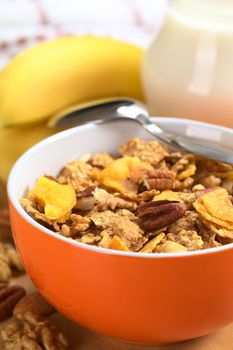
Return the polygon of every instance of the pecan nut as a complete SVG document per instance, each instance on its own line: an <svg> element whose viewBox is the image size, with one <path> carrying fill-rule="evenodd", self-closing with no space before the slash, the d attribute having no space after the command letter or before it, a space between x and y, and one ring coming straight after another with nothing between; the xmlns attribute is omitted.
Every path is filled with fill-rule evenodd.
<svg viewBox="0 0 233 350"><path fill-rule="evenodd" d="M0 281L0 291L4 289L8 286L8 282L4 281Z"/></svg>
<svg viewBox="0 0 233 350"><path fill-rule="evenodd" d="M145 174L144 184L148 190L154 189L159 190L169 190L173 188L173 186L175 179L175 173L167 169L156 169L154 170L148 170Z"/></svg>
<svg viewBox="0 0 233 350"><path fill-rule="evenodd" d="M15 306L22 297L26 294L24 288L20 286L16 285L12 286L7 286L3 287L0 291L0 321L2 321L6 319L12 315L12 312Z"/></svg>
<svg viewBox="0 0 233 350"><path fill-rule="evenodd" d="M151 231L163 228L169 225L174 222L180 218L184 215L186 210L186 206L182 203L175 201L163 200L159 200L161 201L157 201L143 204L138 209L138 216L142 221L142 225L146 231Z"/></svg>

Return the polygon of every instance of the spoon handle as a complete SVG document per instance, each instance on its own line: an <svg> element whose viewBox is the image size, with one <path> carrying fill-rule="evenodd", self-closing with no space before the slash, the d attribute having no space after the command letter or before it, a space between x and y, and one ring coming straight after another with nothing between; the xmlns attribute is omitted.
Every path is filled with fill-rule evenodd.
<svg viewBox="0 0 233 350"><path fill-rule="evenodd" d="M153 122L146 116L142 114L138 114L136 118L137 122L138 122L142 125L144 129L160 140L167 144L171 146L171 139L170 135L165 132Z"/></svg>
<svg viewBox="0 0 233 350"><path fill-rule="evenodd" d="M136 119L143 127L147 131L156 137L156 138L179 151L184 152L188 152L204 156L213 159L225 162L232 165L233 163L233 150L222 146L218 143L214 143L214 144L209 141L204 140L200 139L193 139L189 137L183 136L170 135L162 130L153 122L146 116L142 114L137 115Z"/></svg>

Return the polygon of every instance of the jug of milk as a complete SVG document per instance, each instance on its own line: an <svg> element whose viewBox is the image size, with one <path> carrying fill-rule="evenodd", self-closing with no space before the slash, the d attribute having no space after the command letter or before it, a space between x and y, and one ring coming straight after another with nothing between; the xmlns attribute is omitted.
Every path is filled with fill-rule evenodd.
<svg viewBox="0 0 233 350"><path fill-rule="evenodd" d="M224 125L233 128L233 0L171 0L164 22L157 36L146 51L142 67L142 76L146 100L151 115L169 116L201 120L207 122Z"/></svg>

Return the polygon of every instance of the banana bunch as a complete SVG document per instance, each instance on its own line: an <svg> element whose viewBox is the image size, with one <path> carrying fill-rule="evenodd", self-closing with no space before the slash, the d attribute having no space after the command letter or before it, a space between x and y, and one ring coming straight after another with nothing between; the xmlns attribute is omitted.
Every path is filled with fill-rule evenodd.
<svg viewBox="0 0 233 350"><path fill-rule="evenodd" d="M0 178L6 180L9 171L16 159L29 147L46 137L54 133L55 129L49 127L49 120L62 111L86 102L109 97L131 97L142 101L143 97L140 79L140 66L143 50L136 46L107 37L82 36L78 37L71 36L44 42L22 53L12 60L0 73Z"/></svg>

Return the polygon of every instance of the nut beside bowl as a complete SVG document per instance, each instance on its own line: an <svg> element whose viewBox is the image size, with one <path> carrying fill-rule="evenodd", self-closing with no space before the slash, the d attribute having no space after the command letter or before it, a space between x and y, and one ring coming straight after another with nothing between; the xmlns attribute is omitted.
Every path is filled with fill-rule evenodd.
<svg viewBox="0 0 233 350"><path fill-rule="evenodd" d="M115 251L87 245L59 235L42 226L30 217L20 205L19 200L28 188L32 187L40 176L47 173L55 176L66 162L79 157L86 152L94 153L104 151L114 152L125 141L136 136L146 140L152 139L139 125L130 121L117 121L110 124L95 125L91 124L78 127L56 134L33 147L20 158L13 168L8 181L8 192L12 227L15 242L27 272L43 296L59 311L72 320L94 331L130 342L145 344L168 344L193 338L207 334L233 321L233 244L204 250L191 252L151 254ZM158 125L171 132L186 134L199 130L206 134L224 137L226 144L232 142L233 130L197 122L170 118L157 118Z"/></svg>

